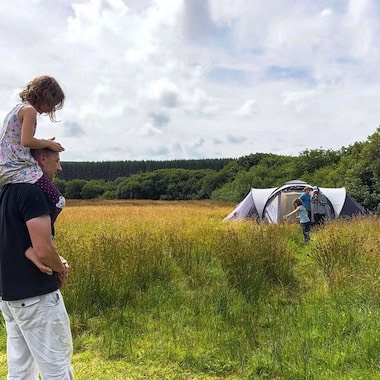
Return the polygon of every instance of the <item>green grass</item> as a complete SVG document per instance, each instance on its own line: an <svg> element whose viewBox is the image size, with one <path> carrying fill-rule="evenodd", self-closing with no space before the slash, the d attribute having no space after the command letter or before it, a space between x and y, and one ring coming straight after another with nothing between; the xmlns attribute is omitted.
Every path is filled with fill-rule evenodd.
<svg viewBox="0 0 380 380"><path fill-rule="evenodd" d="M312 243L304 244L299 226L291 224L273 225L249 223L222 223L214 207L200 217L194 216L196 209L191 207L173 220L161 210L150 217L155 223L151 223L139 212L135 218L121 212L122 224L118 218L113 224L105 216L92 220L69 217L74 209L65 211L68 215L59 226L57 243L61 254L69 260L72 270L70 281L62 292L71 318L75 353L73 362L77 379L317 379L380 379L380 337L378 330L380 315L380 284L379 219L373 218L328 223L321 229L311 231ZM3 325L0 329L0 379L6 376L5 333Z"/></svg>

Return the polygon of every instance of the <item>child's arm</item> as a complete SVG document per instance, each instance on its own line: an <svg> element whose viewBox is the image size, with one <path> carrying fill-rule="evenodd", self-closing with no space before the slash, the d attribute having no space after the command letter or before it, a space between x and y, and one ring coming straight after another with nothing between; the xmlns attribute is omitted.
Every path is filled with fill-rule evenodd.
<svg viewBox="0 0 380 380"><path fill-rule="evenodd" d="M294 214L297 213L300 207L299 205L296 209L289 213L290 214L284 215L284 217L285 219Z"/></svg>
<svg viewBox="0 0 380 380"><path fill-rule="evenodd" d="M48 148L53 151L60 152L64 151L64 148L58 143L54 141L54 137L51 139L39 139L34 137L35 126L37 117L37 111L31 106L27 105L20 110L18 115L21 123L22 123L21 134L21 143L25 148L35 149Z"/></svg>
<svg viewBox="0 0 380 380"><path fill-rule="evenodd" d="M40 271L49 275L52 275L53 273L52 269L44 265L36 255L34 254L33 249L34 248L30 247L26 250L25 255L25 256L37 266Z"/></svg>

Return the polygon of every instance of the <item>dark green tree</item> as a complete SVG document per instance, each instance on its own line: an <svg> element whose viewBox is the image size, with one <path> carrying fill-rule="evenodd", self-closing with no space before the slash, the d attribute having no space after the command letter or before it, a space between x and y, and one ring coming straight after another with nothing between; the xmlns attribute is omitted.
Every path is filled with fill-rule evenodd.
<svg viewBox="0 0 380 380"><path fill-rule="evenodd" d="M92 199L100 197L106 190L106 186L105 182L93 181L87 181L83 186L81 192L81 198L84 199Z"/></svg>
<svg viewBox="0 0 380 380"><path fill-rule="evenodd" d="M67 182L66 189L66 197L70 199L82 199L82 189L86 182L85 180L75 179L76 180L69 181Z"/></svg>
<svg viewBox="0 0 380 380"><path fill-rule="evenodd" d="M54 184L60 192L62 195L66 197L66 188L67 182L64 180L57 178L55 178L54 183Z"/></svg>

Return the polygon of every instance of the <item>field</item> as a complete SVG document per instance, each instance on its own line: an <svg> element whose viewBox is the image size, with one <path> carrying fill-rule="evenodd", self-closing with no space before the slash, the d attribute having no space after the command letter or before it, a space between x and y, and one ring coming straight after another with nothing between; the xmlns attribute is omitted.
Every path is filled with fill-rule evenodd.
<svg viewBox="0 0 380 380"><path fill-rule="evenodd" d="M285 223L280 225L258 224L254 222L221 222L235 205L211 202L107 201L71 201L59 217L56 228L56 242L62 256L67 258L71 267L70 280L62 291L70 315L74 340L74 367L77 380L174 379L316 379L380 379L380 234L380 218L371 217L327 223L323 228L311 230L311 244L304 244L298 224ZM6 379L5 328L0 325L0 379Z"/></svg>

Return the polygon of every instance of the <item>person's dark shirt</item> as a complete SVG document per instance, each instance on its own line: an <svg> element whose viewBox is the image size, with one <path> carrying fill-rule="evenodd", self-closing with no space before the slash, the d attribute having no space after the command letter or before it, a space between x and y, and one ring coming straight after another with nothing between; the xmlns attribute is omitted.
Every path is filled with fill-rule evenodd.
<svg viewBox="0 0 380 380"><path fill-rule="evenodd" d="M28 220L53 213L55 206L38 186L31 184L20 184L5 185L0 191L0 296L6 301L22 299L49 293L59 288L54 277L41 272L32 262L25 257L25 251L32 245L26 224Z"/></svg>

